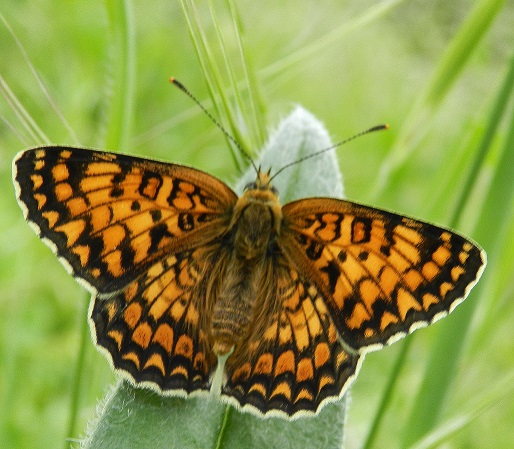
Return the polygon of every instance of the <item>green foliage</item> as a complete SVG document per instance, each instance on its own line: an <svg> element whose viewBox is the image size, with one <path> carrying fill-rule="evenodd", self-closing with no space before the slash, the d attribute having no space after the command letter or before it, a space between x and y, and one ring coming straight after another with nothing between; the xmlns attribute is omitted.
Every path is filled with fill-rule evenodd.
<svg viewBox="0 0 514 449"><path fill-rule="evenodd" d="M98 420L93 422L88 436L83 442L81 448L85 449L106 448L115 449L137 448L142 449L182 449L213 448L217 449L262 448L279 449L290 446L297 447L307 447L315 449L340 448L343 430L344 416L344 401L337 404L328 404L315 419L300 419L292 422L277 418L261 419L247 413L243 413L223 404L217 399L203 397L186 399L178 398L164 398L152 392L134 388L122 382L106 399ZM324 435L319 435L322 428Z"/></svg>
<svg viewBox="0 0 514 449"><path fill-rule="evenodd" d="M3 0L0 10L5 22L0 23L0 118L0 316L0 447L66 447L80 438L114 377L105 359L93 349L85 324L88 298L23 222L11 184L10 162L18 150L47 142L103 147L193 165L235 183L248 164L238 151L229 152L224 137L189 99L172 88L166 80L173 74L195 93L248 152L254 156L260 147L274 148L273 170L297 158L293 137L278 144L268 140L268 129L275 129L283 116L292 119L293 104L300 104L321 120L336 141L377 123L390 122L391 130L366 136L338 149L348 198L453 226L477 240L487 250L489 262L482 280L467 301L449 317L395 345L367 356L354 387L348 415L333 405L324 424L302 420L269 430L269 423L215 404L213 414L187 416L189 403L174 407L182 399L162 399L146 392L119 387L126 396L110 393L96 422L89 424L89 444L114 429L126 448L146 441L170 447L176 421L208 432L209 447L235 447L243 441L294 446L287 432L334 445L341 436L339 422L345 421L346 448L391 447L508 448L514 439L514 342L511 335L514 318L514 205L512 175L514 139L512 67L514 4L500 0L411 2L400 1L252 2L148 2L25 2ZM337 177L333 172L317 177L323 160L312 159L284 171L278 178L282 201L308 194L292 188L306 179L329 183ZM147 425L153 420L161 427L157 432ZM200 408L208 406L200 398L194 401Z"/></svg>

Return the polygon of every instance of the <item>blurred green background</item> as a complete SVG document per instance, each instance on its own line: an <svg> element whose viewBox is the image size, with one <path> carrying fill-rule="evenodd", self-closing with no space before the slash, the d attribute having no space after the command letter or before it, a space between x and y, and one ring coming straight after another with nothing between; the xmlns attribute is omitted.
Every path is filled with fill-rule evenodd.
<svg viewBox="0 0 514 449"><path fill-rule="evenodd" d="M512 136L513 120L512 73L514 3L497 1L250 1L236 3L252 88L260 94L257 111L266 131L271 129L299 103L323 121L335 142L375 124L389 122L391 130L364 137L338 149L347 198L455 227L478 240L489 253L489 265L481 282L466 303L449 318L415 334L377 430L374 447L394 448L427 436L412 429L419 420L419 389L429 378L436 393L438 378L432 374L434 360L451 369L447 394L441 399L427 438L415 447L474 448L506 448L514 442L514 248L513 191L514 169ZM231 182L239 175L223 136L191 101L167 82L169 75L177 77L207 105L211 105L205 79L213 73L200 65L179 1L132 2L128 23L116 13L124 3L3 0L0 9L0 92L0 274L0 447L18 448L66 447L65 439L79 439L114 377L107 362L86 339L83 365L77 365L89 298L24 222L16 202L11 179L11 160L19 150L48 142L104 148L193 165ZM384 394L384 389L404 342L369 355L353 388L345 444L350 449L363 447ZM216 2L217 29L213 24L207 1L195 3L196 17L220 67L224 67L223 55L216 43L216 30L224 36L228 58L234 63L236 80L243 80L243 70L228 2ZM243 114L235 119L245 141L255 153L261 140ZM483 137L492 129L491 139L480 154ZM456 353L447 350L455 341L462 342ZM458 313L465 308L466 324L459 323ZM463 332L443 334L445 325ZM127 42L129 59L119 61ZM437 409L426 408L428 422ZM225 71L217 78L228 85ZM119 42L120 31L130 38ZM82 375L77 386L77 369Z"/></svg>

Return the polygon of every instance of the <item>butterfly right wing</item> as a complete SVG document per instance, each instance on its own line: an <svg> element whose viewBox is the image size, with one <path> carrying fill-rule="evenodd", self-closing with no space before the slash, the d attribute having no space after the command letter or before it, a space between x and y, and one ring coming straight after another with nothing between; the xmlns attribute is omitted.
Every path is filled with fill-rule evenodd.
<svg viewBox="0 0 514 449"><path fill-rule="evenodd" d="M303 275L312 280L322 292L342 340L351 348L362 353L379 348L395 341L418 328L428 325L449 313L464 299L480 277L486 263L486 255L475 243L453 231L390 212L346 201L327 198L312 198L292 202L283 207L283 230L280 242Z"/></svg>
<svg viewBox="0 0 514 449"><path fill-rule="evenodd" d="M261 415L281 416L294 419L301 415L316 414L327 403L340 399L357 374L362 361L362 355L347 352L338 340L337 330L322 295L313 283L303 277L286 261L283 265L273 266L276 284L270 288L271 292L269 303L262 304L260 317L253 323L253 331L246 340L237 346L226 362L226 381L222 388L222 395L228 402Z"/></svg>
<svg viewBox="0 0 514 449"><path fill-rule="evenodd" d="M226 229L237 197L229 187L210 175L192 168L119 154L67 147L40 147L19 153L13 164L14 180L18 200L26 218L42 239L57 255L65 267L91 290L103 292L119 290L142 273L164 255L199 246L216 238Z"/></svg>

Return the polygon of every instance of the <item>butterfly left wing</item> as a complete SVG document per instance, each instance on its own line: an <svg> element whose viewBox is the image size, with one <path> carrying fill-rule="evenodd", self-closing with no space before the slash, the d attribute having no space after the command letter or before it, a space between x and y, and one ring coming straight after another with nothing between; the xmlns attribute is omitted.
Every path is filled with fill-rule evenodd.
<svg viewBox="0 0 514 449"><path fill-rule="evenodd" d="M303 277L286 261L284 265L275 265L273 275L277 283L272 288L272 302L275 307L262 304L260 315L247 339L237 346L226 362L225 370L227 378L222 388L222 396L238 407L248 408L263 415L279 415L294 419L303 414L316 414L325 403L339 399L356 376L360 367L362 357L358 354L352 354L346 351L338 340L337 331L322 295L315 285Z"/></svg>
<svg viewBox="0 0 514 449"><path fill-rule="evenodd" d="M443 317L463 301L482 273L486 262L485 253L475 244L455 232L396 214L337 199L318 198L295 201L282 207L283 221L280 243L283 250L297 266L298 271L306 278L311 279L323 296L339 334L346 345L361 353L377 349L398 339L418 328L429 324Z"/></svg>
<svg viewBox="0 0 514 449"><path fill-rule="evenodd" d="M165 394L186 395L209 388L211 375L217 363L207 336L205 316L209 314L209 302L202 287L205 274L212 271L219 236L226 231L237 197L225 184L210 175L189 167L144 159L132 156L70 147L41 147L21 152L13 162L13 171L17 197L26 218L41 238L56 254L67 269L93 293L90 311L91 328L95 342L104 352L117 370L136 383L144 384Z"/></svg>
<svg viewBox="0 0 514 449"><path fill-rule="evenodd" d="M90 310L90 325L95 343L105 354L116 371L134 383L144 385L165 395L184 396L210 389L212 375L217 365L217 359L212 350L212 343L206 330L206 317L212 307L212 300L206 296L204 285L205 273L211 271L214 262L207 248L201 247L193 250L188 250L169 255L156 262L144 273L130 282L124 289L116 293L98 294L93 297Z"/></svg>

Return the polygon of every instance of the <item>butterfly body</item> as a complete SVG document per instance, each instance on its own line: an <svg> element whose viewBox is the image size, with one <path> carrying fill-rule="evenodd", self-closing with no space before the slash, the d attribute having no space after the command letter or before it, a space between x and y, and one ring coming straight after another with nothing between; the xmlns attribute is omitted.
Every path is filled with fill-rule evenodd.
<svg viewBox="0 0 514 449"><path fill-rule="evenodd" d="M228 249L226 270L224 278L220 280L220 290L213 295L214 307L211 326L214 343L213 352L218 355L224 355L250 331L256 329L250 325L257 320L259 309L267 306L266 298L272 297L273 279L274 275L272 266L277 253L276 240L281 222L281 210L276 193L272 191L271 184L261 173L257 183L250 185L236 203L231 221L228 227L224 246Z"/></svg>
<svg viewBox="0 0 514 449"><path fill-rule="evenodd" d="M92 292L90 324L94 341L117 371L135 384L151 388L162 394L186 396L211 390L219 356L227 354L220 394L225 401L265 416L276 415L288 418L317 413L325 403L339 399L356 376L366 352L377 349L443 317L461 303L478 280L485 265L485 254L476 244L452 231L390 212L338 199L308 198L281 205L268 173L261 173L239 198L228 186L211 175L189 167L125 155L68 147L42 147L23 151L14 160L13 171L18 200L28 221L71 273Z"/></svg>

